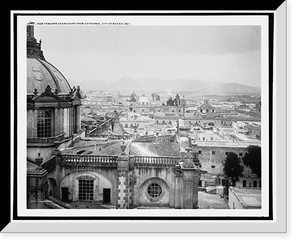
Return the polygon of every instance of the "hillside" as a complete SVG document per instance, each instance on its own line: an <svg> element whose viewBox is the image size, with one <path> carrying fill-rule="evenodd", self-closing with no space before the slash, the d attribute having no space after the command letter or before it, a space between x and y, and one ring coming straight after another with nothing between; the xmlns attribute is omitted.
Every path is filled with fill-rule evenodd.
<svg viewBox="0 0 300 246"><path fill-rule="evenodd" d="M116 81L69 81L71 86L76 85L80 85L82 90L86 92L93 90L101 90L113 92L119 92L129 93L133 91L144 91L149 93L154 92L169 92L190 91L199 92L205 94L243 94L260 93L260 88L234 83L208 82L209 81L196 80L180 79L164 80L153 78L147 78L135 79L128 77L123 77Z"/></svg>
<svg viewBox="0 0 300 246"><path fill-rule="evenodd" d="M133 79L128 77L124 77L119 80L110 84L105 87L105 90L112 91L118 91L131 92L133 91L158 92L197 91L206 94L227 94L260 93L260 88L240 84L232 83L211 82L199 80L176 79L170 80L163 80L152 78Z"/></svg>

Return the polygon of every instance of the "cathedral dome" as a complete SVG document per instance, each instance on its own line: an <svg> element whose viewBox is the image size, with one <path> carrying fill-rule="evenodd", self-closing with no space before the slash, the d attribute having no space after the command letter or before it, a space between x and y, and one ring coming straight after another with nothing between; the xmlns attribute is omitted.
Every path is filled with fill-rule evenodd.
<svg viewBox="0 0 300 246"><path fill-rule="evenodd" d="M27 58L27 95L31 95L36 88L38 94L43 93L48 85L49 85L53 92L57 89L57 93L67 94L71 91L71 87L66 79L58 69L48 62L44 60L35 58Z"/></svg>
<svg viewBox="0 0 300 246"><path fill-rule="evenodd" d="M144 95L139 99L138 104L142 106L148 106L149 105L149 101Z"/></svg>

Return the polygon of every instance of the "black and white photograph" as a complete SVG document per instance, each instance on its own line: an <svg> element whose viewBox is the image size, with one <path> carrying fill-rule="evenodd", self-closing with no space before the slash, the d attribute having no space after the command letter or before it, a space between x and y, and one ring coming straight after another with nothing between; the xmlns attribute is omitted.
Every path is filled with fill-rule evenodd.
<svg viewBox="0 0 300 246"><path fill-rule="evenodd" d="M17 105L16 152L13 176L15 190L13 196L13 218L24 220L75 220L91 220L103 223L116 220L157 221L187 220L200 222L205 220L269 222L274 219L274 205L277 192L277 161L273 157L274 151L273 102L274 83L278 81L273 68L274 60L274 16L270 14L223 14L179 13L175 14L127 13L60 13L50 12L34 14L30 11L15 18L14 34L17 41L14 47Z"/></svg>
<svg viewBox="0 0 300 246"><path fill-rule="evenodd" d="M128 23L111 23L100 25L83 26L67 24L60 26L54 24L40 25L32 22L27 25L27 209L151 209L155 208L192 209L261 209L261 106L261 26L132 26Z"/></svg>

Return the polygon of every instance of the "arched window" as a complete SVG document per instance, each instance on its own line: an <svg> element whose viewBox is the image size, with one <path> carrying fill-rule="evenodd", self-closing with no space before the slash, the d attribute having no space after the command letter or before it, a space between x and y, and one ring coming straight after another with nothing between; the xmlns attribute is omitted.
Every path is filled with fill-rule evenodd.
<svg viewBox="0 0 300 246"><path fill-rule="evenodd" d="M50 110L38 110L37 119L37 137L51 137L52 129L52 114Z"/></svg>

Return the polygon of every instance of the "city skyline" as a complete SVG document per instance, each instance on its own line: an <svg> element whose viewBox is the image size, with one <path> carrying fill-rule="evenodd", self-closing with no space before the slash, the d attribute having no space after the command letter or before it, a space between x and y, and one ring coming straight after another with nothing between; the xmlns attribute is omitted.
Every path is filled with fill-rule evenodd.
<svg viewBox="0 0 300 246"><path fill-rule="evenodd" d="M46 54L46 59L60 68L62 72L68 80L85 81L108 81L113 82L125 76L135 79L151 77L164 80L179 78L229 83L237 83L251 86L260 87L261 81L261 43L260 26L83 26L37 26L35 28L35 37L42 40L42 48Z"/></svg>

